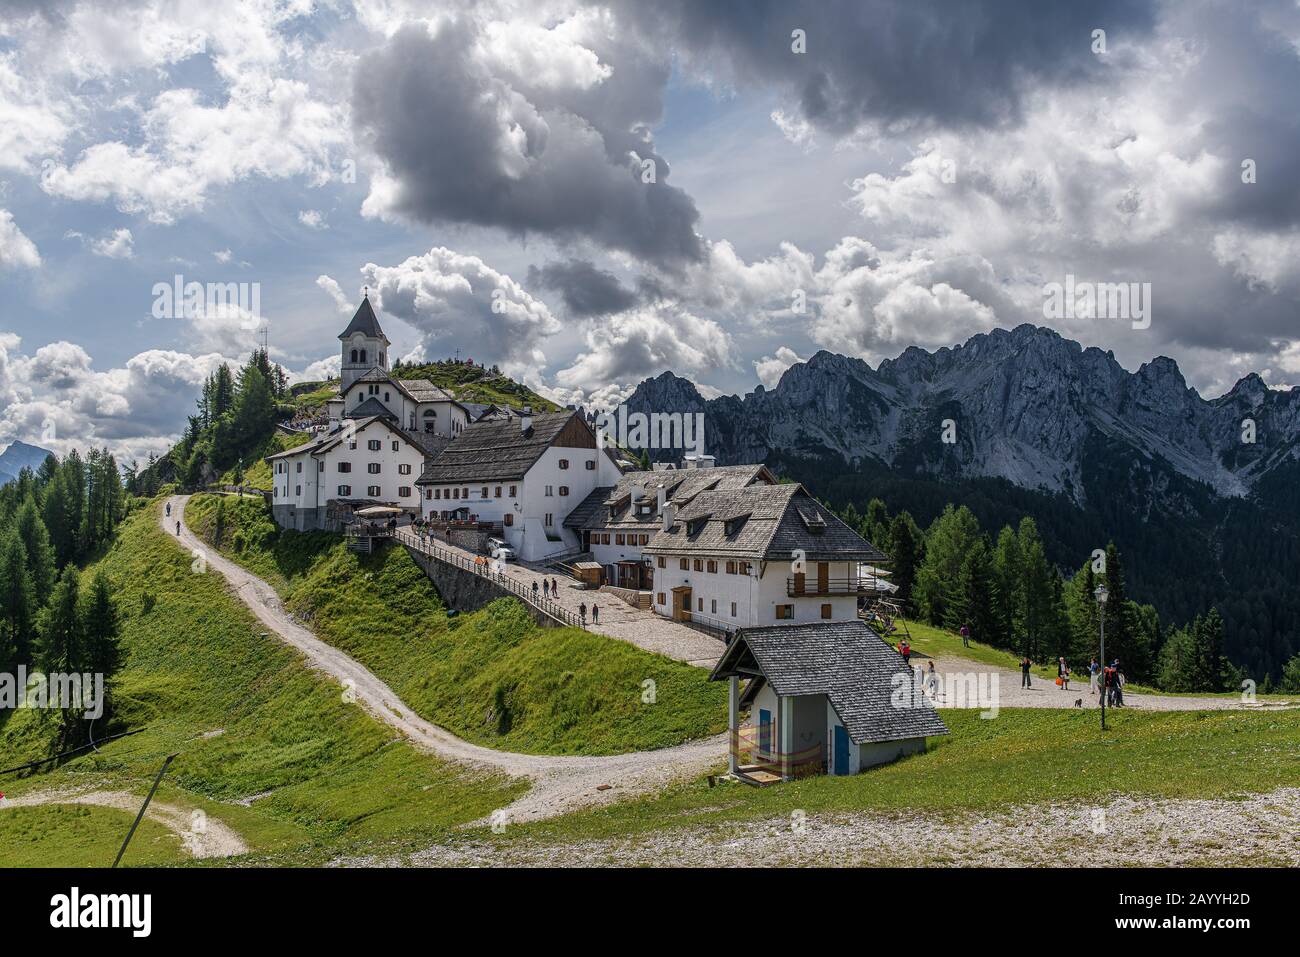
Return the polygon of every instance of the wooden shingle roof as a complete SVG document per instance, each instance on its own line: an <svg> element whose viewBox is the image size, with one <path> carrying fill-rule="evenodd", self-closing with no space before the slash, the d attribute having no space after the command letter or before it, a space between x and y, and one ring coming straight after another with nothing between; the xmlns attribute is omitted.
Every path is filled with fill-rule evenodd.
<svg viewBox="0 0 1300 957"><path fill-rule="evenodd" d="M948 734L948 730L924 696L910 692L913 676L899 653L859 620L744 629L737 634L711 673L710 680L722 680L733 676L752 677L756 669L779 696L826 694L854 744ZM901 685L905 692L895 694Z"/></svg>
<svg viewBox="0 0 1300 957"><path fill-rule="evenodd" d="M737 489L721 489L702 492L677 512L672 530L660 530L643 551L648 554L694 554L766 560L790 560L799 549L809 561L858 561L875 563L889 560L885 555L807 493L800 484L752 485Z"/></svg>
<svg viewBox="0 0 1300 957"><path fill-rule="evenodd" d="M623 473L616 486L605 486L595 489L564 520L565 527L580 529L630 528L639 529L659 521L657 490L665 488L668 500L679 507L689 502L703 491L737 489L756 483L774 483L775 479L764 465L757 464L695 469L634 471ZM631 490L638 485L644 487L654 507L650 515L637 515L631 507Z"/></svg>
<svg viewBox="0 0 1300 957"><path fill-rule="evenodd" d="M521 480L577 414L574 410L533 415L529 430L521 429L521 419L488 419L471 424L428 464L416 485L452 483Z"/></svg>

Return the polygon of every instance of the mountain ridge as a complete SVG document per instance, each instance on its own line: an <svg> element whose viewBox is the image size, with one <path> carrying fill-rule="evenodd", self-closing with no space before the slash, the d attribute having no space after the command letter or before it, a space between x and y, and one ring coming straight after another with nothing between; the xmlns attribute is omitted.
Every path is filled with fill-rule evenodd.
<svg viewBox="0 0 1300 957"><path fill-rule="evenodd" d="M639 384L627 403L630 411L704 411L706 446L724 462L763 460L773 452L839 456L848 465L872 460L921 475L958 475L1003 478L1021 487L1063 494L1083 502L1081 452L1093 434L1129 445L1137 456L1161 458L1184 477L1209 485L1219 497L1243 498L1268 472L1300 457L1300 388L1270 390L1257 373L1247 374L1222 396L1206 400L1187 384L1175 360L1162 354L1129 373L1108 350L1084 346L1050 329L1024 324L1012 330L998 329L931 352L912 346L873 369L863 360L822 350L787 369L772 390L760 386L745 395L705 400L693 384L669 371ZM954 425L951 445L941 439L945 419ZM1254 442L1244 441L1247 418L1254 422Z"/></svg>

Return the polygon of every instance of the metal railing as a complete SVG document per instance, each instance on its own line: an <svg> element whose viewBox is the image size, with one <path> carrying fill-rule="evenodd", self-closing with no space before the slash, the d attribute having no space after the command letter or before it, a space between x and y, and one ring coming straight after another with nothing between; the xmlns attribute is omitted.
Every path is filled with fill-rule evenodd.
<svg viewBox="0 0 1300 957"><path fill-rule="evenodd" d="M423 539L406 528L398 528L396 537L404 544L423 554L462 570L470 572L497 584L530 606L562 624L584 629L588 626L586 622L554 600L533 594L529 588L505 575L500 564L494 571L492 560L477 555L472 559Z"/></svg>

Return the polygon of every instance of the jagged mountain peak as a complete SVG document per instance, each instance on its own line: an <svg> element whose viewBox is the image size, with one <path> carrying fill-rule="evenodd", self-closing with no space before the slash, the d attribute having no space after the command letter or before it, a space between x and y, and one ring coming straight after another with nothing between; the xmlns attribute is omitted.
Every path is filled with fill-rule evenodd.
<svg viewBox="0 0 1300 957"><path fill-rule="evenodd" d="M706 402L690 382L669 372L640 383L628 405L638 409L706 412L706 441L723 462L761 461L773 456L836 457L850 464L870 459L924 473L1000 477L1023 486L1084 498L1086 458L1104 447L1145 468L1163 466L1229 497L1243 495L1282 458L1266 443L1242 448L1240 406L1247 405L1269 442L1293 443L1300 432L1300 391L1269 390L1258 375L1246 376L1228 396L1206 402L1190 387L1174 359L1160 355L1129 373L1108 350L1082 346L1047 327L1026 324L979 334L959 345L930 351L912 346L873 369L862 360L822 350L786 370L775 388ZM957 424L957 443L939 444L939 424L950 418Z"/></svg>

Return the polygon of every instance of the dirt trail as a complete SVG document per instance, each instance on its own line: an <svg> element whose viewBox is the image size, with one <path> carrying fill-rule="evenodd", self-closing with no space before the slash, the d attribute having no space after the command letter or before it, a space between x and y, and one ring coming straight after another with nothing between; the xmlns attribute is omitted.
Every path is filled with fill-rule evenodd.
<svg viewBox="0 0 1300 957"><path fill-rule="evenodd" d="M249 848L240 836L227 825L207 814L196 819L194 811L155 800L150 803L146 818L163 825L180 837L184 848L195 858L214 858L234 856L247 853ZM26 807L56 804L76 804L112 808L136 814L144 800L141 796L123 791L55 792L51 791L38 791L13 797L6 797L0 804L0 811L16 807Z"/></svg>
<svg viewBox="0 0 1300 957"><path fill-rule="evenodd" d="M935 659L936 672L941 676L941 690L950 687L949 682L957 676L997 674L998 706L1002 708L1073 708L1078 700L1083 709L1098 710L1098 696L1089 692L1087 675L1080 681L1072 676L1070 690L1058 689L1053 680L1032 675L1030 688L1021 688L1022 677L1020 672L955 656L941 656ZM1130 710L1153 711L1232 710L1285 710L1299 706L1300 702L1289 700L1270 700L1252 704L1244 703L1240 697L1156 695L1124 692L1124 707ZM914 654L912 658L913 667L926 665L930 659ZM942 707L949 703L942 691L937 703ZM957 698L957 690L954 686L952 695Z"/></svg>
<svg viewBox="0 0 1300 957"><path fill-rule="evenodd" d="M354 659L315 636L288 614L275 590L269 584L223 556L195 535L184 523L184 511L189 496L170 497L170 517L160 510L162 530L175 537L180 523L179 542L189 550L200 549L208 568L221 574L238 596L271 632L304 655L309 665L343 684L374 717L400 732L411 742L446 759L531 780L531 791L504 809L506 821L537 819L566 813L577 808L612 802L635 793L657 789L676 779L694 776L720 763L726 756L726 734L660 750L611 756L543 756L500 751L472 744L425 720L404 703L388 685Z"/></svg>

